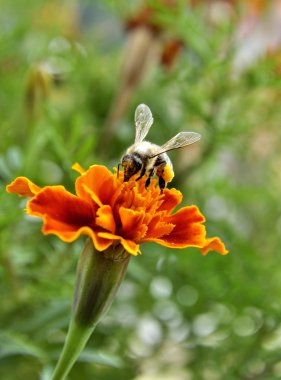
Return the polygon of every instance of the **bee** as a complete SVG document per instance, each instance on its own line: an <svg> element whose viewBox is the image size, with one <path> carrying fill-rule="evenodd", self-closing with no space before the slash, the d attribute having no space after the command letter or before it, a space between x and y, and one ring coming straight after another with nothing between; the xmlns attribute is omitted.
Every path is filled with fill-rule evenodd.
<svg viewBox="0 0 281 380"><path fill-rule="evenodd" d="M135 140L133 145L129 147L118 165L118 174L119 172L120 166L124 168L124 182L127 182L134 175L139 173L139 176L135 179L137 180L141 179L144 175L148 175L144 186L147 187L150 185L151 179L155 174L158 178L158 181L161 192L166 187L167 183L171 182L174 176L173 166L171 161L166 152L172 150L180 148L194 143L202 137L199 133L191 132L180 132L171 139L161 146L152 143L144 140L150 129L153 123L153 117L149 107L145 104L141 104L136 108L135 115Z"/></svg>

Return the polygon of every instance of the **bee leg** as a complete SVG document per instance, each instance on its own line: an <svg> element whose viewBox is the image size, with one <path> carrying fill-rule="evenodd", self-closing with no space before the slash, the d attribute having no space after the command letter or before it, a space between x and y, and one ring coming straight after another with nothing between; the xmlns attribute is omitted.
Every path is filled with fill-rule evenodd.
<svg viewBox="0 0 281 380"><path fill-rule="evenodd" d="M159 176L159 186L162 194L166 186L166 183L162 176Z"/></svg>
<svg viewBox="0 0 281 380"><path fill-rule="evenodd" d="M141 170L141 172L138 178L136 178L136 181L140 180L145 174L146 172L146 167L144 164Z"/></svg>
<svg viewBox="0 0 281 380"><path fill-rule="evenodd" d="M119 173L121 164L119 163L117 167L117 178L119 178Z"/></svg>
<svg viewBox="0 0 281 380"><path fill-rule="evenodd" d="M145 186L146 188L150 185L151 179L154 174L154 170L153 168L149 170L149 174L147 179L145 183Z"/></svg>

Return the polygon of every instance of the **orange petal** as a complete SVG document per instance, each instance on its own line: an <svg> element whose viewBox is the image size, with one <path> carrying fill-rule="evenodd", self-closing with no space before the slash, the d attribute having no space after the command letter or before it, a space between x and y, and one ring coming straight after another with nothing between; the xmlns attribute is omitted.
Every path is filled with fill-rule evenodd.
<svg viewBox="0 0 281 380"><path fill-rule="evenodd" d="M205 255L210 251L213 250L223 255L229 254L228 253L228 251L222 241L217 237L212 237L214 238L210 238L206 239L205 244L201 250L202 254Z"/></svg>
<svg viewBox="0 0 281 380"><path fill-rule="evenodd" d="M53 186L51 187L46 187L39 192L33 199L28 202L27 207L27 213L30 215L38 216L43 218L43 233L54 233L63 240L69 242L74 240L81 234L86 232L82 229L86 227L91 230L95 220L92 207L84 200L66 191L63 186Z"/></svg>
<svg viewBox="0 0 281 380"><path fill-rule="evenodd" d="M93 165L84 173L76 180L76 192L78 196L88 201L92 199L100 204L110 204L111 199L112 195L115 191L116 187L116 179L112 173L104 166L97 165ZM94 196L91 195L94 194Z"/></svg>
<svg viewBox="0 0 281 380"><path fill-rule="evenodd" d="M40 192L41 188L36 185L27 178L25 177L18 177L10 184L6 186L6 188L7 192L11 193L15 193L21 196L27 197L31 197L35 195Z"/></svg>
<svg viewBox="0 0 281 380"><path fill-rule="evenodd" d="M98 236L105 239L109 239L110 241L115 240L119 240L121 244L127 252L135 256L141 253L139 247L140 246L133 241L128 239L125 239L120 236L109 233L104 232L100 232L99 231Z"/></svg>
<svg viewBox="0 0 281 380"><path fill-rule="evenodd" d="M160 238L146 238L142 241L153 241L165 246L169 247L182 248L190 246L201 247L204 245L206 232L205 227L202 223L205 220L204 217L196 206L190 206L188 207L184 207L174 214L164 219L165 222L176 225L173 229L169 234L165 235Z"/></svg>
<svg viewBox="0 0 281 380"><path fill-rule="evenodd" d="M96 219L96 224L104 229L114 233L116 228L114 217L112 211L111 206L108 205L104 205L97 210Z"/></svg>
<svg viewBox="0 0 281 380"><path fill-rule="evenodd" d="M197 206L193 205L191 206L187 206L180 209L180 210L173 214L167 217L165 217L165 221L171 223L178 225L182 223L185 225L185 224L196 223L200 223L205 222L205 218L198 208Z"/></svg>
<svg viewBox="0 0 281 380"><path fill-rule="evenodd" d="M145 216L145 212L143 211L134 211L134 210L121 207L119 210L120 219L122 227L119 230L120 234L127 239L129 239L135 241L139 241L145 234L147 230L147 227L143 222Z"/></svg>
<svg viewBox="0 0 281 380"><path fill-rule="evenodd" d="M171 233L175 226L174 224L170 224L163 222L156 223L152 229L149 224L148 229L148 231L145 236L145 238L159 238L165 235L169 235Z"/></svg>
<svg viewBox="0 0 281 380"><path fill-rule="evenodd" d="M126 251L131 254L135 256L138 256L136 255L141 254L141 252L138 244L137 244L133 241L126 239L121 238L120 242Z"/></svg>
<svg viewBox="0 0 281 380"><path fill-rule="evenodd" d="M99 232L95 232L91 231L91 232L89 231L88 235L92 238L95 248L99 251L103 251L108 248L112 245L113 241L112 239L106 239L102 237L99 236Z"/></svg>
<svg viewBox="0 0 281 380"><path fill-rule="evenodd" d="M180 204L182 200L182 193L174 188L171 189L165 189L163 195L163 201L161 205L158 209L158 211L162 211L164 210L168 212L169 213L173 211L176 206Z"/></svg>
<svg viewBox="0 0 281 380"><path fill-rule="evenodd" d="M85 191L83 197L80 191L80 197L88 202L89 202L93 201L97 206L102 207L103 205L101 201L97 195L87 186L84 184L81 185L81 190L83 189Z"/></svg>

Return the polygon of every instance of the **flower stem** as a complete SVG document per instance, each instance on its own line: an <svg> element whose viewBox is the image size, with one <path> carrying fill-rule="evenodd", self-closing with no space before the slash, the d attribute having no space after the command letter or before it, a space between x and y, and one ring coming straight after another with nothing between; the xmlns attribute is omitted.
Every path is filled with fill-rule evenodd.
<svg viewBox="0 0 281 380"><path fill-rule="evenodd" d="M84 326L80 326L76 322L72 320L70 324L67 336L62 353L58 362L55 370L51 379L52 380L62 380L66 377L79 355L82 351L85 346L95 327L94 325L86 330Z"/></svg>
<svg viewBox="0 0 281 380"><path fill-rule="evenodd" d="M96 250L91 240L89 238L78 263L75 288L70 325L62 353L51 380L64 380L89 339L97 324L109 308L122 281L126 272L130 256L120 244L109 247L107 250L100 252Z"/></svg>

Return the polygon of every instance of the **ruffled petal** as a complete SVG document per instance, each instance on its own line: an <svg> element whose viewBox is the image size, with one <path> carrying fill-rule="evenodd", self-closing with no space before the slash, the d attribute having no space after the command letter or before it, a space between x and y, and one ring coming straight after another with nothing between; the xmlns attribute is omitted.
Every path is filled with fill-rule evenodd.
<svg viewBox="0 0 281 380"><path fill-rule="evenodd" d="M89 202L93 202L96 206L101 207L102 207L103 204L102 203L98 196L87 186L84 184L82 184L81 189L82 191L82 188L85 192L83 197L80 198L84 199Z"/></svg>
<svg viewBox="0 0 281 380"><path fill-rule="evenodd" d="M228 251L222 241L217 237L212 237L214 238L210 238L206 239L205 244L201 249L200 249L203 255L206 255L208 252L213 250L223 255L229 254L228 253Z"/></svg>
<svg viewBox="0 0 281 380"><path fill-rule="evenodd" d="M147 229L147 225L143 224L145 213L143 210L139 211L134 211L134 210L121 207L119 210L120 221L121 223L121 228L118 229L118 233L125 238L138 242L146 233Z"/></svg>
<svg viewBox="0 0 281 380"><path fill-rule="evenodd" d="M159 222L155 224L153 228L150 228L150 225L149 225L147 234L145 235L145 239L152 238L159 238L165 235L169 235L173 230L175 226L175 225L170 223L170 224L164 222L160 222L159 220Z"/></svg>
<svg viewBox="0 0 281 380"><path fill-rule="evenodd" d="M52 234L56 235L60 239L65 242L72 242L79 238L81 235L85 235L89 236L92 240L95 247L98 251L102 251L108 248L112 245L113 241L108 240L98 236L98 232L94 230L89 227L81 227L76 230L71 231L70 229L65 229L63 232L62 229L66 227L58 222L50 224L48 220L43 226L42 231L45 235Z"/></svg>
<svg viewBox="0 0 281 380"><path fill-rule="evenodd" d="M205 219L196 206L191 206L187 207L184 207L174 214L170 216L165 218L164 221L169 224L173 224L174 226L173 230L168 234L164 235L160 238L144 238L143 241L153 241L168 247L179 248L190 247L188 246L200 247L204 246L205 239L206 233L205 226L201 224Z"/></svg>
<svg viewBox="0 0 281 380"><path fill-rule="evenodd" d="M169 213L173 211L175 207L181 203L182 199L182 195L180 191L179 191L174 188L170 189L165 189L163 195L163 200L161 205L158 209L158 211L166 211Z"/></svg>
<svg viewBox="0 0 281 380"><path fill-rule="evenodd" d="M73 241L80 235L85 233L89 234L93 229L95 219L93 214L93 210L90 204L65 190L64 186L54 186L50 187L46 187L39 192L33 199L28 202L27 207L27 213L30 215L42 217L43 221L43 226L42 231L46 234L52 233L55 234L63 240L68 242Z"/></svg>
<svg viewBox="0 0 281 380"><path fill-rule="evenodd" d="M127 252L135 256L142 253L141 252L139 246L139 244L137 244L133 241L132 240L124 239L122 238L120 241L121 244Z"/></svg>
<svg viewBox="0 0 281 380"><path fill-rule="evenodd" d="M175 224L177 226L186 225L188 224L201 223L205 222L205 218L198 208L197 206L193 205L191 206L187 206L180 209L180 210L173 214L169 216L164 218L166 222Z"/></svg>
<svg viewBox="0 0 281 380"><path fill-rule="evenodd" d="M113 233L115 233L116 226L114 218L111 207L108 205L106 205L101 207L97 210L96 217L96 224L104 229Z"/></svg>
<svg viewBox="0 0 281 380"><path fill-rule="evenodd" d="M133 241L128 239L123 238L120 236L109 233L104 232L100 232L99 231L98 236L105 239L109 239L112 243L113 240L119 240L121 245L122 245L127 252L135 256L142 253L141 252L139 246L139 244L137 244Z"/></svg>
<svg viewBox="0 0 281 380"><path fill-rule="evenodd" d="M77 195L82 198L88 201L92 198L96 204L103 205L110 204L112 196L115 191L117 187L117 183L116 179L112 173L104 166L97 165L93 165L77 179L75 184L76 190Z"/></svg>
<svg viewBox="0 0 281 380"><path fill-rule="evenodd" d="M103 251L110 247L113 243L113 239L109 239L99 236L99 232L93 231L93 233L89 233L89 235L92 239L95 247L98 251Z"/></svg>
<svg viewBox="0 0 281 380"><path fill-rule="evenodd" d="M40 192L41 188L36 185L27 178L25 177L18 177L10 184L6 186L6 188L7 192L11 193L15 193L23 197L32 197L38 193Z"/></svg>

